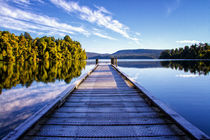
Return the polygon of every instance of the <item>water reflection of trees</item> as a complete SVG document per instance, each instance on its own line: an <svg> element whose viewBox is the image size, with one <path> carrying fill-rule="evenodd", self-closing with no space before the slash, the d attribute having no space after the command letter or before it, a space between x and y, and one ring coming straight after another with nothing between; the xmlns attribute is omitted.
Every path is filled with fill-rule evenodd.
<svg viewBox="0 0 210 140"><path fill-rule="evenodd" d="M49 61L45 60L47 61L43 61L33 62L35 61L28 62L30 61L18 62L14 63L0 62L0 94L3 88L4 89L9 89L16 86L17 84L21 84L23 86L29 87L32 83L34 81L47 83L49 82L53 82L56 80L63 80L67 83L69 83L72 79L73 78L80 76L81 72L81 70L85 68L86 62L87 61L81 61L77 60L73 61Z"/></svg>
<svg viewBox="0 0 210 140"><path fill-rule="evenodd" d="M200 74L207 75L209 73L210 69L210 61L161 61L161 65L164 67L170 68L178 70L184 70L186 72L190 72L196 74Z"/></svg>

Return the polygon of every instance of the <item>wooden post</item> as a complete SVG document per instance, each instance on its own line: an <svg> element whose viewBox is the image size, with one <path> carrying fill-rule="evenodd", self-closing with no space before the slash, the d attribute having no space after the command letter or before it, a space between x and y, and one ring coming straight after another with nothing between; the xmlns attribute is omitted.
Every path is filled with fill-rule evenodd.
<svg viewBox="0 0 210 140"><path fill-rule="evenodd" d="M111 64L114 65L114 58L111 58Z"/></svg>
<svg viewBox="0 0 210 140"><path fill-rule="evenodd" d="M98 64L98 59L96 59L96 64Z"/></svg>
<svg viewBox="0 0 210 140"><path fill-rule="evenodd" d="M111 64L112 64L116 66L117 66L117 58L111 58Z"/></svg>
<svg viewBox="0 0 210 140"><path fill-rule="evenodd" d="M117 58L115 58L115 63L114 61L115 64L113 65L117 66Z"/></svg>

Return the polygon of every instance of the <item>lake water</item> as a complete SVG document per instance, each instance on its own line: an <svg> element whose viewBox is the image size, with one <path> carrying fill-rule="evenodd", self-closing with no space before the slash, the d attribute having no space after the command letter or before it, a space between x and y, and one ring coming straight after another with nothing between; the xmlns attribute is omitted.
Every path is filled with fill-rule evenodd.
<svg viewBox="0 0 210 140"><path fill-rule="evenodd" d="M15 63L6 63L0 62L0 130L0 138L16 127L46 104L52 101L65 89L80 76L94 67L95 60L90 61L79 61L57 62L42 62L34 63L28 62L13 64ZM193 124L209 135L210 135L210 77L209 73L210 69L210 61L173 61L147 60L118 60L118 67L124 72L135 80L149 91L155 96L172 108ZM99 63L110 63L110 60L100 60Z"/></svg>
<svg viewBox="0 0 210 140"><path fill-rule="evenodd" d="M210 61L190 61L192 60L184 61L172 61L146 60L128 60L126 61L122 60L118 60L118 67L124 72L136 81L145 88L152 94L180 114L187 120L196 126L207 134L210 135L210 83Z"/></svg>
<svg viewBox="0 0 210 140"><path fill-rule="evenodd" d="M86 63L85 61L79 61L57 62L52 62L47 61L43 62L23 62L15 64L16 63L6 63L0 62L0 139L9 132L29 117L34 113L47 104L51 102L64 90L80 76L94 67L94 64L90 62Z"/></svg>

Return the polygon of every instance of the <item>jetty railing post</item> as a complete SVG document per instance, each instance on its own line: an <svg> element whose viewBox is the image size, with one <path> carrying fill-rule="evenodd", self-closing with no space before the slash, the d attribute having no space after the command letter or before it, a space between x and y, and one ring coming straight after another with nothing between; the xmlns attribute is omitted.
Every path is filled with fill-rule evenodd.
<svg viewBox="0 0 210 140"><path fill-rule="evenodd" d="M117 58L115 58L115 66L117 66Z"/></svg>
<svg viewBox="0 0 210 140"><path fill-rule="evenodd" d="M114 58L111 58L111 64L114 65Z"/></svg>
<svg viewBox="0 0 210 140"><path fill-rule="evenodd" d="M111 64L117 66L117 58L111 58Z"/></svg>
<svg viewBox="0 0 210 140"><path fill-rule="evenodd" d="M96 59L96 64L98 64L98 59Z"/></svg>

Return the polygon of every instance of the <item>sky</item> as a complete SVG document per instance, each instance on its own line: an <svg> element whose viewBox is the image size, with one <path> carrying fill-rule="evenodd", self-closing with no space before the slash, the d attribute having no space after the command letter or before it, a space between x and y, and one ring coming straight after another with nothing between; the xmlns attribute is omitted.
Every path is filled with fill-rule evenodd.
<svg viewBox="0 0 210 140"><path fill-rule="evenodd" d="M210 0L0 0L0 31L6 30L16 34L17 35L26 32L30 33L32 37L53 36L57 38L62 38L66 35L69 35L72 39L80 42L85 50L89 52L106 53L112 53L118 50L127 49L169 49L181 47L197 43L210 43Z"/></svg>

